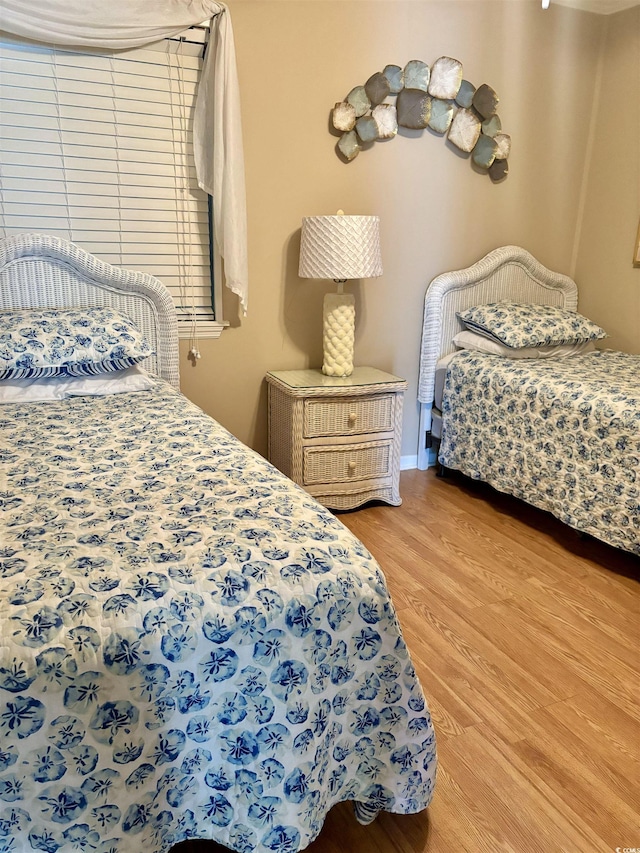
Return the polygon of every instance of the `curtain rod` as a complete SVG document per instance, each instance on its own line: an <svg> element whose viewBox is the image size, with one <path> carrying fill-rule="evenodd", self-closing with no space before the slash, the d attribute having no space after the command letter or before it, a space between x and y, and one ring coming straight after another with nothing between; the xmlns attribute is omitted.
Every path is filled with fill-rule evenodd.
<svg viewBox="0 0 640 853"><path fill-rule="evenodd" d="M210 31L210 23L205 23L198 25L193 25L183 32L189 32L193 30L201 30L205 35L204 41L195 38L191 39L183 35L177 36L171 36L167 37L167 41L173 41L181 43L204 45L206 45Z"/></svg>

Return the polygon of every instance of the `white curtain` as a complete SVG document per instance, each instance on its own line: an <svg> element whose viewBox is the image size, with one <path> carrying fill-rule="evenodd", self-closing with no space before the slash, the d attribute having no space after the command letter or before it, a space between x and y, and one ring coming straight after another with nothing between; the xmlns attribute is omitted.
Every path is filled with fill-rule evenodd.
<svg viewBox="0 0 640 853"><path fill-rule="evenodd" d="M239 95L232 25L226 5L213 0L68 0L0 0L0 30L35 41L68 46L118 49L131 48L176 35L191 26L210 19L212 30L197 96L194 130L194 152L199 185L213 197L215 239L224 263L226 285L239 296L243 308L246 313L248 290L246 208L242 136Z"/></svg>

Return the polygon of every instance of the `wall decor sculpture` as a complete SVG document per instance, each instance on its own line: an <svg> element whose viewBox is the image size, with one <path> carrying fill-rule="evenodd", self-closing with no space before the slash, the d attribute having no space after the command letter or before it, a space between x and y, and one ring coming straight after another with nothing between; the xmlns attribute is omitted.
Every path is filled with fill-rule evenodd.
<svg viewBox="0 0 640 853"><path fill-rule="evenodd" d="M486 170L495 183L507 177L511 137L503 132L497 111L499 99L495 91L486 83L477 88L463 77L463 66L459 61L443 55L430 66L419 60L412 60L403 68L396 65L387 65L382 72L376 72L365 83L352 89L344 100L336 104L332 113L333 128L342 134L337 144L338 153L347 161L354 160L364 144L396 136L400 127L416 130L430 129L437 134L447 135L448 141L462 152L470 154L473 163L482 170Z"/></svg>

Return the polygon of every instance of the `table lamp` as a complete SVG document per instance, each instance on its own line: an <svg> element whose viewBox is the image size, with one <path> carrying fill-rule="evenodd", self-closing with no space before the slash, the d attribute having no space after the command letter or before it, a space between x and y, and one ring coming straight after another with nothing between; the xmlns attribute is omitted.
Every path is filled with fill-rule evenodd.
<svg viewBox="0 0 640 853"><path fill-rule="evenodd" d="M344 293L343 286L347 280L382 276L379 225L379 216L344 215L343 211L338 211L337 215L306 217L302 221L299 273L300 278L333 279L338 285L337 293L325 294L323 305L323 362L322 371L325 375L344 377L351 375L353 367L355 328L355 299L353 294Z"/></svg>

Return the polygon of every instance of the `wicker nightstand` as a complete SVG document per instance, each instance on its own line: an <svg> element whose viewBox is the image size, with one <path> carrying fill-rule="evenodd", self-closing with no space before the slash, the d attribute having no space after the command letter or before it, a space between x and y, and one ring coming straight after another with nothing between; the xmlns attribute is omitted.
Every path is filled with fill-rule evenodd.
<svg viewBox="0 0 640 853"><path fill-rule="evenodd" d="M266 377L269 387L269 459L278 468L326 506L335 509L351 509L375 499L394 505L400 505L399 482L403 395L407 385L405 380L373 368L359 367L347 378L330 377L315 369L269 372Z"/></svg>

